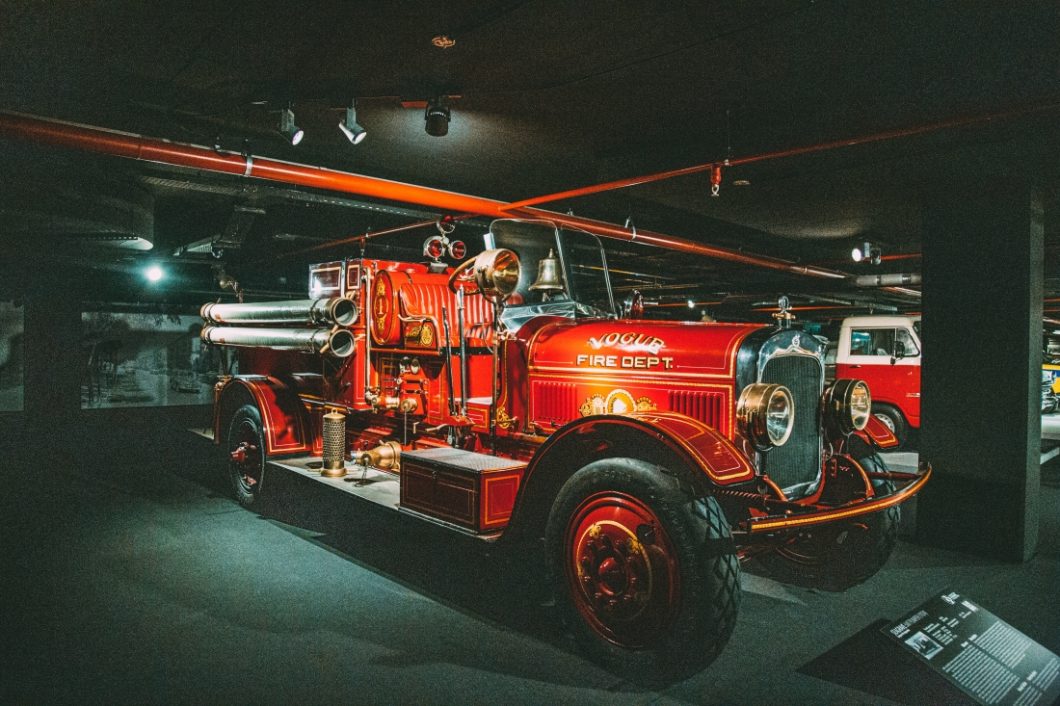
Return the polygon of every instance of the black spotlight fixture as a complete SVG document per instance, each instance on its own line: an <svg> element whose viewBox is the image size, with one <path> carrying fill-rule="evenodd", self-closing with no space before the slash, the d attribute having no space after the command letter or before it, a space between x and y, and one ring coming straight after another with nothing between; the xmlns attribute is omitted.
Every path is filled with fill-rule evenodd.
<svg viewBox="0 0 1060 706"><path fill-rule="evenodd" d="M346 108L345 117L338 125L339 129L352 145L358 145L363 141L367 134L366 130L356 121L356 114L354 105L351 103L350 107Z"/></svg>
<svg viewBox="0 0 1060 706"><path fill-rule="evenodd" d="M304 136L304 131L295 124L295 118L292 109L289 107L281 111L280 125L279 130L280 134L291 143L292 146L297 146L302 140Z"/></svg>
<svg viewBox="0 0 1060 706"><path fill-rule="evenodd" d="M449 124L451 117L450 109L446 104L445 96L439 96L428 101L425 113L425 130L428 135L439 137L447 135Z"/></svg>

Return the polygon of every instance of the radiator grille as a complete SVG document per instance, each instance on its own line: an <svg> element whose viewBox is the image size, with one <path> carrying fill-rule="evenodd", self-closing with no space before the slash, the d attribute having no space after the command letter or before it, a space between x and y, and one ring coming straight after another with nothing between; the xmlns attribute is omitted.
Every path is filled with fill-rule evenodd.
<svg viewBox="0 0 1060 706"><path fill-rule="evenodd" d="M789 355L772 358L766 364L760 381L767 383L779 383L788 388L792 394L795 410L795 421L791 436L785 445L772 449L764 454L763 466L766 473L783 488L815 480L820 472L821 451L817 417L817 409L822 389L822 374L820 365L816 358L802 355Z"/></svg>
<svg viewBox="0 0 1060 706"><path fill-rule="evenodd" d="M575 385L570 383L535 381L533 385L534 419L539 422L557 425L564 424L576 417L578 413L578 406L575 391Z"/></svg>
<svg viewBox="0 0 1060 706"><path fill-rule="evenodd" d="M722 429L724 420L724 411L726 407L726 397L724 393L718 392L687 391L683 390L670 390L669 395L669 409L699 420L711 426Z"/></svg>

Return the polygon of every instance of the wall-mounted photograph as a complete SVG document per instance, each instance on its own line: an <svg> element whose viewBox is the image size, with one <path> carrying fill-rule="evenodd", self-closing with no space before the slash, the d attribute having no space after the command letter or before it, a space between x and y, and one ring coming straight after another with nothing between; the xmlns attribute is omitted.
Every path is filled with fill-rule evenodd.
<svg viewBox="0 0 1060 706"><path fill-rule="evenodd" d="M82 409L206 404L212 402L212 388L227 363L223 352L203 346L199 339L202 323L198 316L175 314L107 312L82 312L82 344L83 373L81 391Z"/></svg>

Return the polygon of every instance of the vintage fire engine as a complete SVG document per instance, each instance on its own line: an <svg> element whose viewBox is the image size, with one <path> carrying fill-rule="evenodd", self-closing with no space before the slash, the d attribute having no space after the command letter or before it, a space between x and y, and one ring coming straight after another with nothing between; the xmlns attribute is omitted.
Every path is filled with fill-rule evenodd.
<svg viewBox="0 0 1060 706"><path fill-rule="evenodd" d="M440 259L446 253L462 258L463 245L438 235L425 245L425 264L357 258L311 266L308 300L274 303L206 304L202 340L239 349L239 374L221 379L215 391L215 440L227 448L232 486L240 502L251 506L266 484L267 473L282 467L459 533L543 553L558 606L587 651L608 666L629 673L674 677L700 669L717 655L731 635L738 607L740 562L750 559L782 580L840 590L871 577L886 561L895 543L899 504L916 494L931 474L926 464L918 473L887 472L874 452L896 441L870 414L870 390L859 380L841 379L824 388L823 345L781 316L777 325L666 322L642 319L636 296L620 312L613 299L604 250L595 236L510 219L493 223L481 253L450 269Z"/></svg>

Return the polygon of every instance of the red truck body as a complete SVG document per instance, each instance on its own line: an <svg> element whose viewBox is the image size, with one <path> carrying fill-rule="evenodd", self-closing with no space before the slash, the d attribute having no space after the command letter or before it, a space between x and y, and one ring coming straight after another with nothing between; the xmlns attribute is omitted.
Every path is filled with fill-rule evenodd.
<svg viewBox="0 0 1060 706"><path fill-rule="evenodd" d="M892 547L898 505L919 490L931 472L893 474L868 458L895 439L868 415L868 391L855 380L839 380L825 390L822 343L792 327L652 321L621 316L614 305L603 250L592 236L500 225L491 230L484 252L454 270L438 262L408 263L361 258L318 264L310 270L309 301L203 306L203 340L239 349L239 373L217 384L214 437L229 450L229 471L237 495L246 505L255 501L270 462L329 476L382 471L395 476L400 495L391 503L403 512L485 539L543 540L554 584L588 650L612 667L667 675L701 667L725 644L735 616L739 561L757 558L783 578L846 586L874 574ZM867 546L854 575L836 575L842 541L854 522L866 530ZM726 543L706 577L694 568L715 539ZM337 419L345 426L337 441L323 430ZM813 552L815 569L806 570L798 556ZM680 629L690 619L703 629Z"/></svg>

